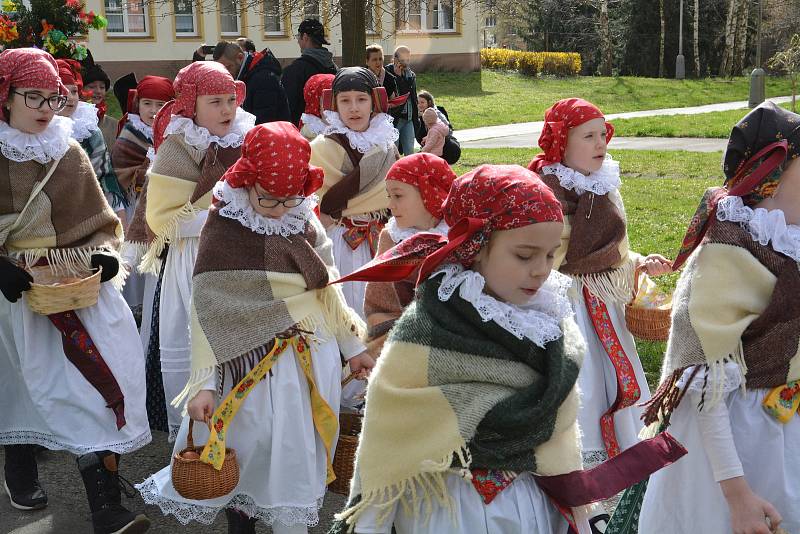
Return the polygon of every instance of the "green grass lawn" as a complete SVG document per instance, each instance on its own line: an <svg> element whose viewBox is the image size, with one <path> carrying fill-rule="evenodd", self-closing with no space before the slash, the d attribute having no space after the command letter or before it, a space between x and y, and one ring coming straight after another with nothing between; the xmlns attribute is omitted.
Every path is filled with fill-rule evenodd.
<svg viewBox="0 0 800 534"><path fill-rule="evenodd" d="M629 237L632 249L643 254L658 253L674 258L690 219L696 208L703 193L707 188L721 183L721 153L692 153L680 151L636 151L620 150L612 154L620 163L623 175L623 185L621 189L627 212ZM526 165L533 155L533 151L522 149L463 149L461 161L453 167L459 175L482 163L513 163ZM636 342L651 387L657 383L665 343ZM672 291L678 275L668 275L657 280L662 288Z"/></svg>
<svg viewBox="0 0 800 534"><path fill-rule="evenodd" d="M747 99L749 91L749 78L685 80L625 77L533 78L513 73L485 70L474 73L419 73L417 83L419 90L430 90L438 104L446 107L457 129L543 120L544 111L558 99L572 97L582 97L595 103L606 113L690 106ZM771 77L767 79L767 96L781 96L791 94L790 82L787 78Z"/></svg>

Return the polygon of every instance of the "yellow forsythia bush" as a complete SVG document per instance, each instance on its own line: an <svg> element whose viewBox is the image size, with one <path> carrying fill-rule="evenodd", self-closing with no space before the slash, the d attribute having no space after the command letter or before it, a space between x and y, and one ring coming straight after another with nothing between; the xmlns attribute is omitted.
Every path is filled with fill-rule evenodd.
<svg viewBox="0 0 800 534"><path fill-rule="evenodd" d="M485 48L480 51L482 67L493 69L516 70L523 74L533 76L541 75L576 76L581 72L581 57L579 53L552 52L528 52L497 48Z"/></svg>

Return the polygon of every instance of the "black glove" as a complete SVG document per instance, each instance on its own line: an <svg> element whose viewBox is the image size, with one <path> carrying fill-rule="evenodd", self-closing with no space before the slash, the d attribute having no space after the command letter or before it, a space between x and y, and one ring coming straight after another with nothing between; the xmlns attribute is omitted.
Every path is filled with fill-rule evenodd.
<svg viewBox="0 0 800 534"><path fill-rule="evenodd" d="M115 277L119 271L119 262L114 256L98 253L91 256L91 266L95 271L100 267L102 267L101 282L105 282Z"/></svg>
<svg viewBox="0 0 800 534"><path fill-rule="evenodd" d="M0 256L0 290L9 302L15 302L22 296L22 292L30 289L30 284L33 280L32 276L26 271L18 266L7 258Z"/></svg>

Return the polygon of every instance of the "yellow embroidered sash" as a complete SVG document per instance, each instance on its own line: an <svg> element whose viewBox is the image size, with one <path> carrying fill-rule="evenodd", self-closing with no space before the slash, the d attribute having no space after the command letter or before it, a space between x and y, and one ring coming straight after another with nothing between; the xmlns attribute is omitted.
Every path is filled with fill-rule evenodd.
<svg viewBox="0 0 800 534"><path fill-rule="evenodd" d="M765 398L762 404L764 408L769 414L783 424L787 424L800 408L800 379L786 384L772 389Z"/></svg>

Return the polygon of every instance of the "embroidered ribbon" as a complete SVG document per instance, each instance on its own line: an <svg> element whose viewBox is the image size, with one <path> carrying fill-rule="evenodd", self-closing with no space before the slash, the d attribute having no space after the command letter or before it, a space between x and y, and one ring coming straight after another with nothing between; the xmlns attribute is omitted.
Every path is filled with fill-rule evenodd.
<svg viewBox="0 0 800 534"><path fill-rule="evenodd" d="M332 445L338 431L338 419L333 411L321 395L313 379L312 359L309 344L303 336L295 336L289 339L276 338L272 349L229 393L211 417L211 425L212 429L207 443L201 454L201 461L209 464L219 471L222 467L225 456L225 443L227 430L241 405L253 389L269 372L283 352L291 345L306 377L310 391L313 422L316 430L322 439L326 450L327 460L327 485L336 479L333 471L331 453Z"/></svg>
<svg viewBox="0 0 800 534"><path fill-rule="evenodd" d="M88 332L80 319L74 311L47 315L49 319L62 335L62 344L64 352L67 358L104 399L108 408L114 412L116 419L116 425L118 430L125 426L126 422L124 411L124 397L119 385Z"/></svg>
<svg viewBox="0 0 800 534"><path fill-rule="evenodd" d="M762 404L767 413L779 421L784 424L788 423L794 415L800 411L800 380L796 380L788 383L786 385L773 388L763 400Z"/></svg>
<svg viewBox="0 0 800 534"><path fill-rule="evenodd" d="M601 432L608 456L612 458L620 453L620 448L616 435L613 415L618 411L634 404L642 395L630 360L626 354L614 328L607 308L604 302L584 287L583 292L585 303L595 330L615 370L617 385L617 393L615 401L600 419Z"/></svg>
<svg viewBox="0 0 800 534"><path fill-rule="evenodd" d="M357 224L347 217L342 220L347 229L343 235L345 242L349 245L352 250L355 250L366 240L369 244L372 256L374 256L377 250L377 245L379 236L385 224L382 221L372 220L365 224Z"/></svg>
<svg viewBox="0 0 800 534"><path fill-rule="evenodd" d="M484 504L488 505L505 489L514 481L517 475L510 472L491 469L471 469L472 477L471 482L483 500Z"/></svg>

